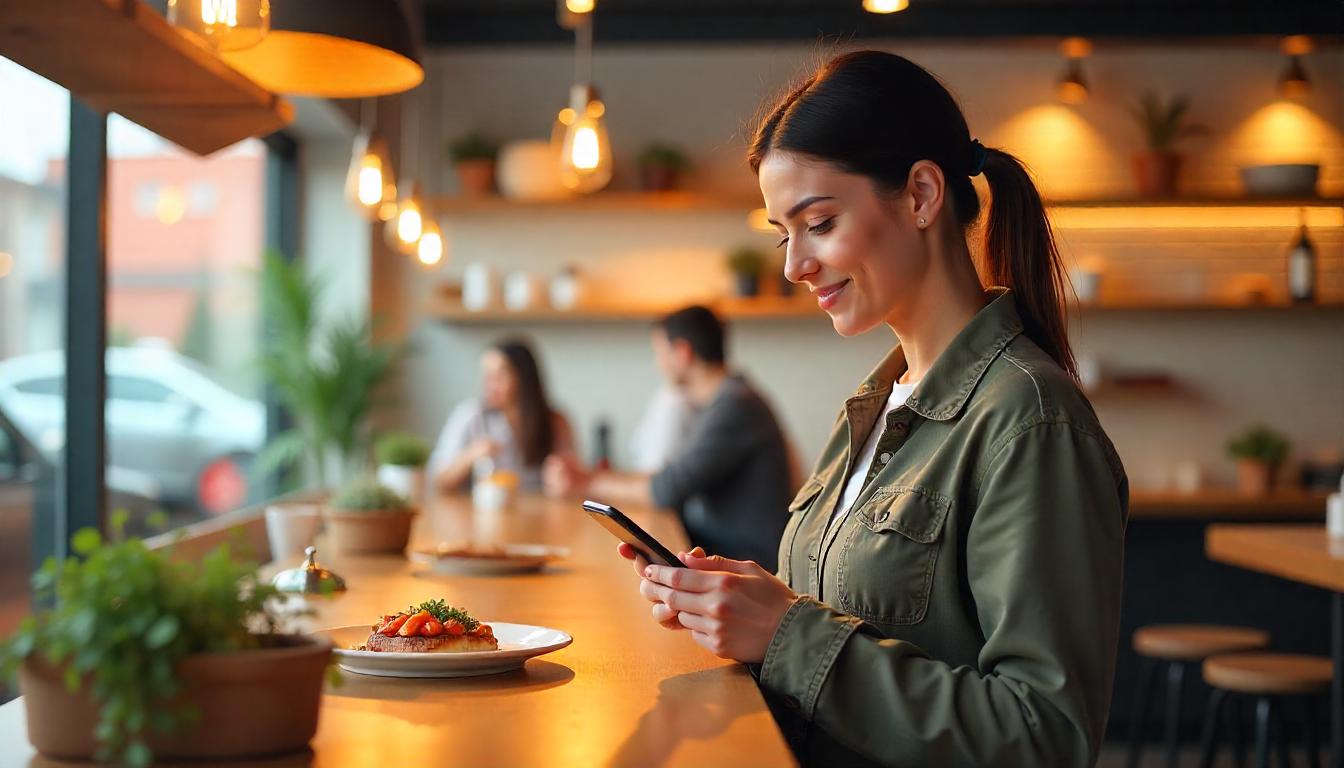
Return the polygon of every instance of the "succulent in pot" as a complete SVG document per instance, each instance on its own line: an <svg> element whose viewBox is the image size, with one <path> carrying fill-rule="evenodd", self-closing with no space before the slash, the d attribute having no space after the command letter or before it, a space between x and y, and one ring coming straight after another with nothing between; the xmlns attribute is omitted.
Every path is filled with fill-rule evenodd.
<svg viewBox="0 0 1344 768"><path fill-rule="evenodd" d="M690 161L682 150L673 145L653 143L646 146L640 153L637 160L641 175L641 186L646 191L671 191L679 188L682 176L690 167Z"/></svg>
<svg viewBox="0 0 1344 768"><path fill-rule="evenodd" d="M425 466L431 453L429 444L421 436L405 432L390 432L382 436L376 441L374 451L378 464L376 475L377 481L413 503L423 502L425 485Z"/></svg>
<svg viewBox="0 0 1344 768"><path fill-rule="evenodd" d="M338 490L327 502L325 512L327 534L336 550L344 554L394 554L404 552L407 545L416 511L406 498L371 478L361 478L350 483Z"/></svg>
<svg viewBox="0 0 1344 768"><path fill-rule="evenodd" d="M17 676L27 715L29 739L40 754L53 759L106 761L142 767L157 759L235 759L304 749L316 731L321 692L332 653L328 641L279 633L274 589L259 577L255 565L240 561L226 543L200 559L174 559L171 550L151 550L142 540L123 538L124 514L114 516L109 539L90 528L77 531L71 543L76 556L47 561L33 579L39 605L51 605L24 619L18 631L0 646L0 661L6 676Z"/></svg>
<svg viewBox="0 0 1344 768"><path fill-rule="evenodd" d="M496 160L499 152L499 144L477 132L462 137L450 143L447 151L454 162L460 189L463 195L474 197L488 196L494 193Z"/></svg>
<svg viewBox="0 0 1344 768"><path fill-rule="evenodd" d="M760 276L768 261L767 257L759 250L748 247L740 247L729 252L726 259L728 268L735 278L735 286L737 295L741 297L756 297L759 293L759 284Z"/></svg>
<svg viewBox="0 0 1344 768"><path fill-rule="evenodd" d="M1191 102L1187 97L1179 96L1165 102L1154 93L1148 92L1129 110L1145 136L1147 151L1133 154L1132 165L1139 194L1145 197L1171 197L1175 195L1183 156L1175 150L1175 145L1180 139L1208 134L1208 127L1190 122L1185 119Z"/></svg>
<svg viewBox="0 0 1344 768"><path fill-rule="evenodd" d="M1257 425L1248 428L1227 443L1227 452L1237 463L1238 488L1243 494L1262 496L1268 494L1273 488L1278 469L1288 452L1288 443L1280 434L1262 425Z"/></svg>

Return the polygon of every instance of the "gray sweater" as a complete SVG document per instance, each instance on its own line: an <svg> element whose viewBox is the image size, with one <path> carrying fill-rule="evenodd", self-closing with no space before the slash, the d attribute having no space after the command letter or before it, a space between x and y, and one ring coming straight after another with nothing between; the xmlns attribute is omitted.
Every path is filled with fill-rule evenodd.
<svg viewBox="0 0 1344 768"><path fill-rule="evenodd" d="M652 493L658 505L678 510L692 544L701 546L709 553L736 559L753 560L772 573L776 570L779 542L788 517L787 508L791 493L789 455L784 435L768 405L742 376L729 376L712 401L700 415L683 451L652 479Z"/></svg>

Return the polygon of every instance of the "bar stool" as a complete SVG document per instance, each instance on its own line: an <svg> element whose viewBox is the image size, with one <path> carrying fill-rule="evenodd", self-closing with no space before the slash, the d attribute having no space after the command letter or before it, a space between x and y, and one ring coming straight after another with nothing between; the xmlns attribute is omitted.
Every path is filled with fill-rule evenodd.
<svg viewBox="0 0 1344 768"><path fill-rule="evenodd" d="M1213 765L1219 733L1220 712L1228 703L1227 693L1233 693L1256 697L1255 751L1257 768L1268 768L1271 733L1275 736L1279 765L1284 768L1290 767L1289 740L1281 710L1285 697L1298 697L1305 705L1305 737L1310 767L1318 768L1320 764L1316 725L1317 714L1313 697L1324 694L1330 686L1333 671L1331 660L1324 657L1294 654L1253 653L1208 657L1203 664L1203 678L1213 689L1209 700L1204 727L1201 766L1208 768Z"/></svg>
<svg viewBox="0 0 1344 768"><path fill-rule="evenodd" d="M1167 666L1166 699L1164 713L1165 721L1166 766L1175 768L1178 759L1180 714L1186 666L1204 661L1209 656L1262 650L1268 647L1271 638L1267 632L1253 628L1198 624L1169 624L1141 627L1132 635L1132 647L1141 659L1130 729L1130 747L1127 766L1137 768L1141 759L1153 682L1162 664Z"/></svg>

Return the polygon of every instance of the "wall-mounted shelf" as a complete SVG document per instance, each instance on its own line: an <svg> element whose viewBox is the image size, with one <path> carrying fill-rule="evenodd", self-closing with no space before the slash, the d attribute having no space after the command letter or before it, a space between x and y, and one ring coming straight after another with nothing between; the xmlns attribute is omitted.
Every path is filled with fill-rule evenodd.
<svg viewBox="0 0 1344 768"><path fill-rule="evenodd" d="M614 323L651 321L676 308L672 305L662 306L611 305L585 306L564 310L541 307L517 311L499 307L476 310L467 309L454 299L442 294L436 294L425 309L428 316L445 323L459 325L484 325L550 323ZM727 298L712 302L711 306L726 318L736 320L827 320L826 316L806 293L791 297L766 296L754 299ZM1344 311L1344 303L1301 305L1267 305L1134 303L1123 305L1090 304L1072 308L1074 312L1086 313L1120 311L1128 312L1267 311L1282 312Z"/></svg>
<svg viewBox="0 0 1344 768"><path fill-rule="evenodd" d="M1208 489L1189 494L1165 491L1148 491L1136 489L1130 495L1130 518L1158 519L1324 519L1327 492L1281 489L1265 497L1245 496L1230 490Z"/></svg>
<svg viewBox="0 0 1344 768"><path fill-rule="evenodd" d="M97 111L116 112L195 153L206 155L246 138L269 134L287 125L293 118L292 106L229 67L211 51L184 36L141 0L8 0L0 17L0 53L66 89Z"/></svg>

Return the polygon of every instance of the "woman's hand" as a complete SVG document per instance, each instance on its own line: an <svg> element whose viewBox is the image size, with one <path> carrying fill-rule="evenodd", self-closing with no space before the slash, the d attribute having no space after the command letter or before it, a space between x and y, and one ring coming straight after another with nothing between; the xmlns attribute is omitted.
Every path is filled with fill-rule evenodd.
<svg viewBox="0 0 1344 768"><path fill-rule="evenodd" d="M556 453L547 457L543 465L543 486L547 495L556 498L569 498L583 495L591 481L592 476L572 454L564 453Z"/></svg>
<svg viewBox="0 0 1344 768"><path fill-rule="evenodd" d="M687 629L679 621L676 613L660 602L654 602L652 609L652 614L655 620L666 629L673 630L683 630ZM635 573L642 579L645 570L649 565L649 561L629 544L623 542L618 545L618 553L626 559L633 561ZM687 554L698 557L704 557L705 553L701 547L695 547Z"/></svg>
<svg viewBox="0 0 1344 768"><path fill-rule="evenodd" d="M754 562L734 560L717 556L704 557L701 552L678 555L686 569L648 564L642 570L641 594L654 604L654 616L666 627L673 621L690 631L695 642L720 657L747 663L761 662L780 622L797 597L788 586Z"/></svg>
<svg viewBox="0 0 1344 768"><path fill-rule="evenodd" d="M500 448L499 444L486 436L475 441L468 445L464 452L468 464L473 464L477 461L487 458L493 458L498 452Z"/></svg>

